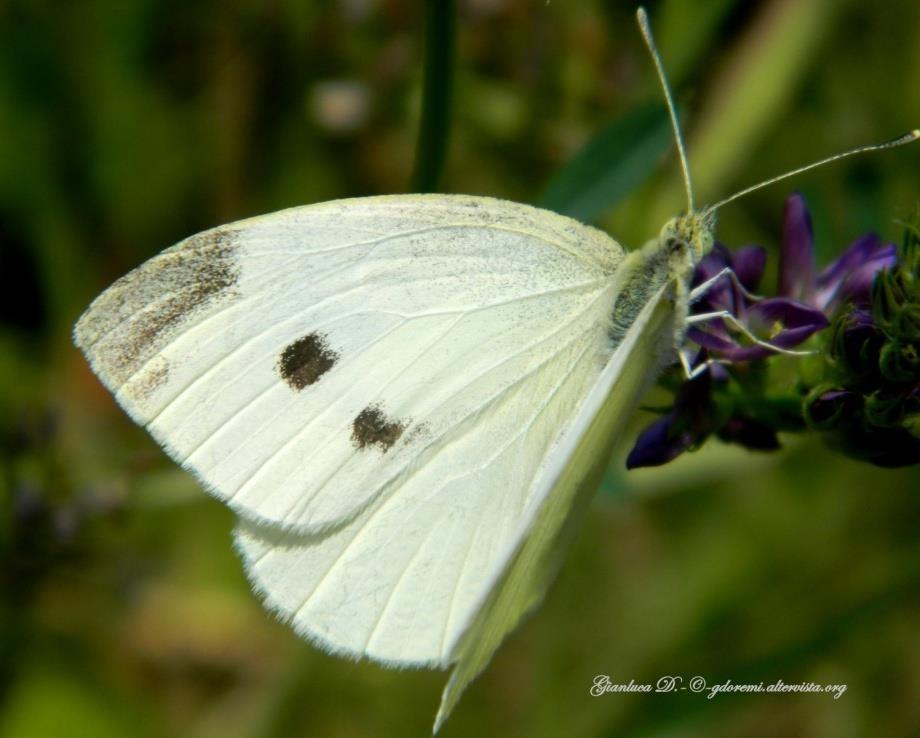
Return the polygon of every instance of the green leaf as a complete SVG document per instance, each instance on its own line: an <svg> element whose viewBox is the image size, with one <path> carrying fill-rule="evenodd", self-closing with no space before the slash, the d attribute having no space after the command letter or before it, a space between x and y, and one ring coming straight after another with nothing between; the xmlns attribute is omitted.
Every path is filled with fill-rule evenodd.
<svg viewBox="0 0 920 738"><path fill-rule="evenodd" d="M538 202L540 206L583 221L593 221L646 180L654 169L662 153L671 143L671 135L666 110L662 104L643 106L607 124L557 173Z"/></svg>

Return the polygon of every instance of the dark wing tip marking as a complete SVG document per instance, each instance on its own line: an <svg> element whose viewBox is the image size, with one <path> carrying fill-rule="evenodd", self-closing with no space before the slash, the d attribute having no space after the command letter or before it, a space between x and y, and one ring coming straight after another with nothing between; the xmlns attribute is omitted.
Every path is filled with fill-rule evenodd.
<svg viewBox="0 0 920 738"><path fill-rule="evenodd" d="M169 372L169 365L166 361L161 359L159 362L155 362L152 366L146 367L139 373L134 376L130 385L130 392L133 397L141 400L145 400L164 384L168 378Z"/></svg>
<svg viewBox="0 0 920 738"><path fill-rule="evenodd" d="M192 237L154 257L116 282L98 298L81 318L74 331L77 342L87 355L94 356L102 373L115 385L121 386L162 350L192 315L206 310L208 306L232 292L239 278L234 234L215 229Z"/></svg>
<svg viewBox="0 0 920 738"><path fill-rule="evenodd" d="M358 449L364 449L372 445L376 445L384 452L388 451L405 431L406 424L389 420L379 406L373 405L362 410L353 422L352 440Z"/></svg>
<svg viewBox="0 0 920 738"><path fill-rule="evenodd" d="M316 382L335 365L339 358L339 354L329 348L325 335L317 333L311 333L297 340L285 347L278 359L277 367L280 375L293 390L299 391Z"/></svg>

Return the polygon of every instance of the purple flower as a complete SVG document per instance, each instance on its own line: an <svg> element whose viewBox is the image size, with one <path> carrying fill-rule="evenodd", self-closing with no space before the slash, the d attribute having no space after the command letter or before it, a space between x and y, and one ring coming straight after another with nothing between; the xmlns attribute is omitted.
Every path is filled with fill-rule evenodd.
<svg viewBox="0 0 920 738"><path fill-rule="evenodd" d="M723 278L692 306L691 314L698 314L727 311L751 332L773 347L781 349L792 349L808 339L812 334L828 325L828 319L821 310L787 296L767 299L751 299L731 279ZM725 268L731 268L746 291L754 291L762 276L766 261L766 251L760 246L745 246L733 253L721 243L717 243L712 251L699 264L694 275L693 286L697 286L712 278ZM770 347L742 340L742 335L723 319L708 321L704 328L693 326L687 332L688 338L720 359L735 363L766 357L774 353ZM807 261L812 253L810 240L799 238L807 253L798 261ZM779 280L783 283L782 272Z"/></svg>
<svg viewBox="0 0 920 738"><path fill-rule="evenodd" d="M732 377L724 365L739 366L796 347L830 324L829 316L848 303L854 317L848 325L845 339L848 346L857 346L872 336L872 315L853 306L867 305L875 275L897 263L897 253L894 244L883 244L876 234L867 234L854 241L837 260L819 272L815 268L814 240L811 220L803 197L795 192L784 205L777 297L755 298L749 294L757 288L766 266L766 251L758 246L745 246L733 252L719 242L699 264L692 280L695 288L728 268L734 272L740 286L730 279L722 278L691 306L691 315L724 312L731 316L694 324L687 330L687 338L703 349L693 366L698 366L710 356L715 360L698 378L684 383L677 391L673 408L648 426L640 435L627 460L627 468L663 464L700 443L713 432L726 441L739 443L750 448L777 449L776 429L787 429L792 422L787 415L772 425L758 417L757 403L739 400L739 393L729 391ZM849 403L850 397L829 392L817 414L832 414L832 408ZM776 419L776 411L761 409L760 416ZM753 342L746 333L756 336L761 343Z"/></svg>
<svg viewBox="0 0 920 738"><path fill-rule="evenodd" d="M884 244L876 233L865 234L854 241L839 258L815 276L813 235L811 221L804 199L798 192L787 197L784 210L783 236L780 253L780 296L799 300L829 314L847 300L863 304L868 302L871 285L879 271L893 266L897 260L897 251L894 243Z"/></svg>
<svg viewBox="0 0 920 738"><path fill-rule="evenodd" d="M815 279L815 257L813 245L813 231L812 222L803 197L797 192L788 197L785 203L783 217L783 231L779 263L779 295L793 299L807 300L813 291Z"/></svg>
<svg viewBox="0 0 920 738"><path fill-rule="evenodd" d="M685 382L678 389L672 409L644 429L637 440L626 460L627 469L665 464L689 449L699 446L709 435L716 433L723 441L738 443L752 449L771 450L779 448L776 431L758 420L737 412L724 413L724 403L717 402L713 388L714 383L724 384L724 380L715 373L708 371L690 381Z"/></svg>
<svg viewBox="0 0 920 738"><path fill-rule="evenodd" d="M810 420L813 427L822 427L833 428L843 414L850 415L859 409L860 399L856 393L847 390L831 389L820 394L809 406Z"/></svg>
<svg viewBox="0 0 920 738"><path fill-rule="evenodd" d="M645 428L627 458L626 463L627 469L661 465L670 461L702 440L711 432L710 393L711 376L708 372L693 380L685 382L677 392L672 410Z"/></svg>

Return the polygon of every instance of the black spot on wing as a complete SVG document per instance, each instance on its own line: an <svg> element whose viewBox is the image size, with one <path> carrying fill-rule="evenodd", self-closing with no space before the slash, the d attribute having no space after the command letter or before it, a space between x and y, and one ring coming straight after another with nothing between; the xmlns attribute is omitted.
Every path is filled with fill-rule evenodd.
<svg viewBox="0 0 920 738"><path fill-rule="evenodd" d="M289 344L282 352L278 360L277 368L279 373L292 389L299 391L316 382L333 367L339 358L338 354L330 349L323 334L311 333Z"/></svg>
<svg viewBox="0 0 920 738"><path fill-rule="evenodd" d="M405 424L389 420L378 406L369 406L360 412L353 422L352 439L357 448L362 449L375 445L385 452L398 440L405 430Z"/></svg>

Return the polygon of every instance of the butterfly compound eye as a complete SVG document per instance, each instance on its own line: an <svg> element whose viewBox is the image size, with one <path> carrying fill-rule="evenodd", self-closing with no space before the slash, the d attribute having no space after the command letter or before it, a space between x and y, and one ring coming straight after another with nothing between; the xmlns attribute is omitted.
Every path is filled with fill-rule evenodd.
<svg viewBox="0 0 920 738"><path fill-rule="evenodd" d="M668 254L675 255L686 250L687 246L686 242L684 240L674 236L671 236L666 239L665 246Z"/></svg>

